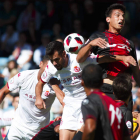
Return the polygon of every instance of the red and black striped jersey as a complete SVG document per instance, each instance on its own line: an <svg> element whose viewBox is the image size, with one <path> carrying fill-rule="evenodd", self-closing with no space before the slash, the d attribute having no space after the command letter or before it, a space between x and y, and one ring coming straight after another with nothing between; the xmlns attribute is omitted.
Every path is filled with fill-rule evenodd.
<svg viewBox="0 0 140 140"><path fill-rule="evenodd" d="M121 35L122 34L117 34L110 32L106 30L107 31L96 34L92 34L85 44L84 46L88 44L91 41L95 39L100 37L101 38L105 39L108 43L107 48L105 48L103 49L97 46L96 46L92 48L92 52L95 54L104 55L124 55L126 56L131 55L136 61L136 54L134 44L133 45L132 41L128 40ZM104 73L104 77L102 78L106 78L107 75L106 74L113 76L118 76L116 75L122 72L127 72L131 74L131 70L130 65L128 68L122 61L118 61L116 62L101 64L100 65L103 69Z"/></svg>
<svg viewBox="0 0 140 140"><path fill-rule="evenodd" d="M95 138L93 139L98 140L124 140L122 139L126 136L129 136L128 130L125 124L125 123L122 112L116 104L116 102L105 94L100 91L93 91L82 103L82 112L84 121L85 123L86 119L91 118L97 121L96 122Z"/></svg>

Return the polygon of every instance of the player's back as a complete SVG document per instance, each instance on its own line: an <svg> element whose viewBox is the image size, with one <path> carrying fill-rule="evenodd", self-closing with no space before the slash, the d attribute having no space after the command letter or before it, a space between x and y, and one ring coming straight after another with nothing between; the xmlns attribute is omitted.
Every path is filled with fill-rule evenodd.
<svg viewBox="0 0 140 140"><path fill-rule="evenodd" d="M95 139L93 140L123 140L123 137L128 135L128 131L125 125L124 121L123 116L119 108L113 100L109 97L103 93L99 91L93 91L83 102L82 109L84 121L88 118L92 118L96 120L97 126L95 132Z"/></svg>

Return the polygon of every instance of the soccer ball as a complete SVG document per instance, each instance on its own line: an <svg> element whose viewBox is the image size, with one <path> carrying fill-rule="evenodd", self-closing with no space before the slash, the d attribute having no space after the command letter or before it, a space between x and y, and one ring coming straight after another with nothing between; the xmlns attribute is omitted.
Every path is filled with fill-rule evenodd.
<svg viewBox="0 0 140 140"><path fill-rule="evenodd" d="M67 52L73 53L77 54L81 48L81 47L84 43L84 38L80 35L76 33L72 33L68 35L64 40L64 47Z"/></svg>

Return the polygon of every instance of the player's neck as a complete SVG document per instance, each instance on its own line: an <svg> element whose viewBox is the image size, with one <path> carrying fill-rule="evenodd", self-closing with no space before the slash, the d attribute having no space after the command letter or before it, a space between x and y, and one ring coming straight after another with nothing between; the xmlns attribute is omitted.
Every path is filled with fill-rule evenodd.
<svg viewBox="0 0 140 140"><path fill-rule="evenodd" d="M115 34L119 34L121 30L118 30L114 28L111 26L110 25L108 31L114 33Z"/></svg>
<svg viewBox="0 0 140 140"><path fill-rule="evenodd" d="M100 89L92 88L85 88L85 93L86 91L87 96L91 94L93 92L100 92Z"/></svg>

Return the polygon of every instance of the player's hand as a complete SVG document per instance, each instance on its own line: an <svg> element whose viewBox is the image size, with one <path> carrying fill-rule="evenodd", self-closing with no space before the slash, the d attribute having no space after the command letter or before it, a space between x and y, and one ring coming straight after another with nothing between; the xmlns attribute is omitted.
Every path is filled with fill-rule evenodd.
<svg viewBox="0 0 140 140"><path fill-rule="evenodd" d="M53 120L56 121L57 121L61 119L62 117L63 116L58 116L58 117Z"/></svg>
<svg viewBox="0 0 140 140"><path fill-rule="evenodd" d="M131 65L135 66L137 65L137 64L135 59L131 56L123 56L122 62L123 61L128 67L130 63Z"/></svg>
<svg viewBox="0 0 140 140"><path fill-rule="evenodd" d="M134 118L136 118L136 120L138 116L138 112L132 112L133 119Z"/></svg>
<svg viewBox="0 0 140 140"><path fill-rule="evenodd" d="M43 99L42 98L38 98L38 100L36 97L35 106L39 109L46 109L46 105Z"/></svg>
<svg viewBox="0 0 140 140"><path fill-rule="evenodd" d="M106 48L108 43L109 42L107 42L104 40L106 39L99 38L92 40L89 44L92 46L97 46L101 48Z"/></svg>
<svg viewBox="0 0 140 140"><path fill-rule="evenodd" d="M138 115L137 120L133 121L135 120L132 121L138 123L140 126L140 113L138 113Z"/></svg>

